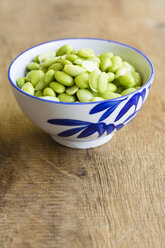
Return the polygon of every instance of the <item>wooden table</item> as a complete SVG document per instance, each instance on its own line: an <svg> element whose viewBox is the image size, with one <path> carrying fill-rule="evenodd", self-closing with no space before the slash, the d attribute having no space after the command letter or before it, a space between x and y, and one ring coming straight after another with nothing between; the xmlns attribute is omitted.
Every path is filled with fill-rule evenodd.
<svg viewBox="0 0 165 248"><path fill-rule="evenodd" d="M50 0L46 1L22 0L0 0L0 7L0 248L130 248L165 248L165 129L165 13L165 0L90 0L77 1L71 0ZM57 144L45 133L36 127L26 118L17 105L9 85L7 77L7 71L9 64L19 53L28 48L39 43L65 37L95 37L116 40L132 45L146 53L154 63L156 73L151 92L143 108L135 119L131 123L116 134L110 142L98 148L85 150L77 150L66 148Z"/></svg>

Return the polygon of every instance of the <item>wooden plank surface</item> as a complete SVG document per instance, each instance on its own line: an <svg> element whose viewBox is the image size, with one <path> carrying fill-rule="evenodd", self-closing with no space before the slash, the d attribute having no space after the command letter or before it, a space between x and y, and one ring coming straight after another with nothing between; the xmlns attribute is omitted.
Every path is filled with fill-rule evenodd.
<svg viewBox="0 0 165 248"><path fill-rule="evenodd" d="M165 103L165 14L165 0L82 0L46 0L27 0L0 0L0 248L130 248L165 248L165 242ZM144 106L138 115L129 125L118 132L110 142L99 148L84 150L76 150L63 147L57 144L46 134L33 125L24 115L19 108L12 94L7 77L7 69L12 59L24 50L39 43L64 37L95 37L116 40L132 45L146 53L154 63L156 73L151 92Z"/></svg>

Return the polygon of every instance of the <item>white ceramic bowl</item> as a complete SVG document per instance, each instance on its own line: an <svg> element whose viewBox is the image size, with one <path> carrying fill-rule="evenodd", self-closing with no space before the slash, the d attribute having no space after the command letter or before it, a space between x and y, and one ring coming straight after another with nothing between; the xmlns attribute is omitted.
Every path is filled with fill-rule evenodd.
<svg viewBox="0 0 165 248"><path fill-rule="evenodd" d="M40 44L25 51L15 58L11 64L8 71L8 77L11 84L16 99L21 109L30 120L40 128L46 132L57 142L65 146L76 148L89 148L99 146L105 143L111 139L115 132L130 122L140 110L148 95L154 76L154 68L149 58L137 49L121 43L108 40L85 38L72 38L70 39L65 39L52 41ZM56 50L65 44L70 44L74 49L89 48L93 49L97 55L107 51L111 51L120 56L125 60L131 63L142 76L144 84L141 88L130 94L118 98L99 102L83 103L73 103L55 102L42 99L30 95L20 90L16 84L16 79L20 76L24 76L26 65L37 55L49 51Z"/></svg>

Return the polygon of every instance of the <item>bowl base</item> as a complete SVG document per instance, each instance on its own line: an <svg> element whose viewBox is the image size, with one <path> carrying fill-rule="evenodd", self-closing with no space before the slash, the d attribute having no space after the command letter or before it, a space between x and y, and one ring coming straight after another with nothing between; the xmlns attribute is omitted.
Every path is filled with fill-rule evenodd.
<svg viewBox="0 0 165 248"><path fill-rule="evenodd" d="M70 140L57 136L53 135L49 135L51 136L53 140L62 145L67 147L79 149L84 149L96 147L100 146L108 142L112 137L114 133L111 134L102 138L99 138L91 140L82 140L80 141Z"/></svg>

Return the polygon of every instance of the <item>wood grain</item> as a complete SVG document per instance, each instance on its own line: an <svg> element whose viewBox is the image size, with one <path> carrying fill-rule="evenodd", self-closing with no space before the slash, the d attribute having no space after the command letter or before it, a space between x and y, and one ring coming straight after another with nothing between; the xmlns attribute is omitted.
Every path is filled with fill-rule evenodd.
<svg viewBox="0 0 165 248"><path fill-rule="evenodd" d="M0 7L0 248L7 248L146 248L165 248L165 108L165 84L164 80L165 62L165 1L161 0L97 0L93 1L83 0L47 0L27 0L0 0ZM36 127L26 118L17 105L9 85L7 77L7 69L12 59L25 49L42 42L63 37L95 37L116 40L129 44L138 48L148 55L154 63L156 73L154 83L146 103L138 115L131 123L116 134L110 142L101 147L87 150L76 150L63 147L55 143L51 138Z"/></svg>

